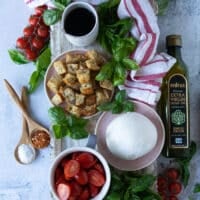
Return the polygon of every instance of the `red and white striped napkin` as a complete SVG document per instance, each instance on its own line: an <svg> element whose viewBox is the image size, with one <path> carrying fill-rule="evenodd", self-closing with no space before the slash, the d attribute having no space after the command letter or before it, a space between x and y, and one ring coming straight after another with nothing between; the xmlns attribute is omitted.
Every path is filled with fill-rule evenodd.
<svg viewBox="0 0 200 200"><path fill-rule="evenodd" d="M120 18L131 17L135 19L135 24L131 30L131 34L139 41L137 48L130 56L133 59L140 65L140 69L136 71L130 71L127 76L127 78L124 85L120 86L120 89L126 89L127 93L129 97L147 103L147 104L155 106L160 97L160 87L162 83L162 79L176 61L175 58L170 56L165 53L157 53L157 47L160 33L157 21L157 18L149 0L121 0L118 10L118 15Z"/></svg>
<svg viewBox="0 0 200 200"><path fill-rule="evenodd" d="M162 83L162 79L176 61L174 58L165 53L157 53L157 48L160 32L157 21L157 17L154 11L150 0L121 0L120 4L118 8L118 16L121 18L131 17L134 18L135 22L131 30L132 36L138 40L138 45L136 49L130 56L133 59L140 65L140 69L136 71L129 71L124 85L119 86L120 89L126 89L129 98L135 99L153 106L155 106L159 99L161 93L160 88ZM94 5L107 1L105 0L81 0L87 2L88 2ZM41 4L43 2L51 2L48 0L25 0L25 2L37 2Z"/></svg>

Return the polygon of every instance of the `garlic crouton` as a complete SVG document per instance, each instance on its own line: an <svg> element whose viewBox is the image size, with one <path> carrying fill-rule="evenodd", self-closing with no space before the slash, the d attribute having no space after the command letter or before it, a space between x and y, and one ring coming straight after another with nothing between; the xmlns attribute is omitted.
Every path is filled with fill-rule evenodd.
<svg viewBox="0 0 200 200"><path fill-rule="evenodd" d="M83 105L85 101L85 95L76 93L75 96L75 105L78 106Z"/></svg>
<svg viewBox="0 0 200 200"><path fill-rule="evenodd" d="M67 64L67 68L69 73L74 74L76 74L76 70L77 71L79 66L77 65L79 64L75 64L69 63L71 64Z"/></svg>
<svg viewBox="0 0 200 200"><path fill-rule="evenodd" d="M65 66L63 62L61 61L57 61L53 63L53 66L56 71L59 75L65 74L67 71Z"/></svg>
<svg viewBox="0 0 200 200"><path fill-rule="evenodd" d="M88 94L93 94L94 92L93 88L91 83L83 83L85 84L81 84L80 88L80 92L83 94L90 95Z"/></svg>
<svg viewBox="0 0 200 200"><path fill-rule="evenodd" d="M100 69L100 68L96 62L95 60L91 59L87 60L85 62L88 69L95 71L99 71Z"/></svg>
<svg viewBox="0 0 200 200"><path fill-rule="evenodd" d="M56 93L62 81L61 77L57 75L56 76L52 76L48 81L47 83L47 87L54 93Z"/></svg>
<svg viewBox="0 0 200 200"><path fill-rule="evenodd" d="M90 81L90 70L88 69L79 69L79 71L78 69L76 73L78 81L82 84L82 83L86 83Z"/></svg>
<svg viewBox="0 0 200 200"><path fill-rule="evenodd" d="M58 105L62 103L63 101L63 100L60 94L59 95L58 93L54 95L51 100L54 105Z"/></svg>
<svg viewBox="0 0 200 200"><path fill-rule="evenodd" d="M101 87L109 90L113 90L114 88L114 87L111 81L109 80L103 80L99 82L100 86Z"/></svg>

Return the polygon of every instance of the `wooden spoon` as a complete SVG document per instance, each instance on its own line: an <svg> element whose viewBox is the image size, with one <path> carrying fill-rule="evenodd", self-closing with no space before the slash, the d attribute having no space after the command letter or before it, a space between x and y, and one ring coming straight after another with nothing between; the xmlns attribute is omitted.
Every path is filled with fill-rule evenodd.
<svg viewBox="0 0 200 200"><path fill-rule="evenodd" d="M28 164L35 160L36 156L36 152L34 148L32 147L31 142L29 135L27 123L25 118L23 116L22 131L21 137L16 147L14 152L15 158L19 163L24 164ZM31 152L29 159L28 157L28 162L24 162L22 158L22 161L19 155L19 147L23 144L28 146L26 146L30 151L28 152ZM28 106L27 92L25 87L22 88L21 96L21 100L23 105L26 110Z"/></svg>
<svg viewBox="0 0 200 200"><path fill-rule="evenodd" d="M49 145L50 141L50 135L48 130L38 123L31 118L28 114L26 110L20 100L17 94L13 88L8 81L4 79L5 83L6 86L8 91L12 97L15 102L21 110L23 115L26 120L28 125L29 131L31 137L31 141L34 147L37 148L43 148ZM32 136L38 140L39 139L41 139L41 141L37 141L37 142L41 142L41 145L36 145L35 141L33 144L33 141ZM34 137L38 135L40 136L38 137ZM40 134L41 132L42 134L42 135ZM44 136L46 137L43 137Z"/></svg>

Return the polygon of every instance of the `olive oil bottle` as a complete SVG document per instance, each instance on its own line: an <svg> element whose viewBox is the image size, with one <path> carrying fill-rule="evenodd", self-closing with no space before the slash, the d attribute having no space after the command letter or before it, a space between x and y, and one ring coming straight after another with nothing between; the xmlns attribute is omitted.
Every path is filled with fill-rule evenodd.
<svg viewBox="0 0 200 200"><path fill-rule="evenodd" d="M182 41L180 35L170 35L166 37L167 53L172 56L176 58L176 62L174 65L166 75L163 80L161 89L162 93L160 101L158 105L159 112L164 123L165 129L166 134L165 145L163 149L163 155L167 157L172 157L176 158L187 157L189 152L190 138L190 125L189 120L190 122L189 111L189 90L188 85L189 87L187 72L187 67L182 59L181 54Z"/></svg>

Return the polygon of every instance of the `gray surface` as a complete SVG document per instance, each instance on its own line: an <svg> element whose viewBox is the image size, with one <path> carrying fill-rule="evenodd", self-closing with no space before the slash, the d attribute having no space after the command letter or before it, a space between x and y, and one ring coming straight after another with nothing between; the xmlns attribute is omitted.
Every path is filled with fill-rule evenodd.
<svg viewBox="0 0 200 200"><path fill-rule="evenodd" d="M13 84L18 92L22 86L27 84L30 75L35 68L31 63L25 66L18 66L11 62L7 53L7 49L14 47L16 39L21 35L24 27L28 22L28 17L31 12L22 1L15 0L11 1L2 0L0 10L0 32L1 36L0 51L0 62L1 66L0 79L0 128L1 132L0 147L0 200L49 200L50 196L48 188L48 170L51 160L51 148L45 149L39 152L38 158L33 164L25 166L19 165L14 159L13 154L14 146L18 141L21 131L21 114L18 109L12 101L4 87L2 80L6 78ZM200 63L200 9L199 0L171 0L169 10L164 17L159 17L159 22L161 30L161 34L159 47L159 51L164 50L164 39L167 34L175 33L182 34L184 45L182 51L183 57L189 68L190 76L191 115L191 133L192 139L196 141L198 145L198 152L193 160L191 164L191 177L189 186L181 200L188 200L188 196L191 195L191 190L195 182L200 182L200 166L199 168L200 158L199 146L200 142L200 120L199 113L200 91L199 87L200 83L199 77ZM50 124L47 113L47 111L50 106L44 94L43 85L31 96L30 100L32 116L46 126ZM199 200L200 196L193 199Z"/></svg>

